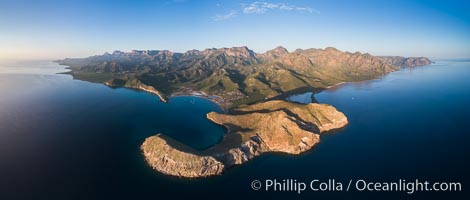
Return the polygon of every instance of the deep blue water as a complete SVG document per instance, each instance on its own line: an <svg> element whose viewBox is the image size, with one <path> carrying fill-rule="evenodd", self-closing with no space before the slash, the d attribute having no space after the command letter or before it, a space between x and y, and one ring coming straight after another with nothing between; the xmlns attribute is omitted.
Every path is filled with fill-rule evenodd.
<svg viewBox="0 0 470 200"><path fill-rule="evenodd" d="M351 123L342 131L322 136L320 144L310 151L299 156L271 154L262 156L246 164L229 170L222 176L205 179L185 180L164 176L147 167L138 147L146 137L159 133L167 134L195 148L201 149L218 142L224 133L224 128L205 120L205 113L212 111L222 111L210 101L195 97L173 97L168 104L160 103L157 97L147 93L128 89L113 89L103 85L74 80L69 75L53 74L64 70L60 66L47 62L0 64L0 199L180 199L184 198L231 199L271 198L276 199L370 198L391 199L426 199L430 197L452 199L468 199L468 192L470 163L468 154L470 138L467 124L470 117L470 62L441 61L434 65L398 71L376 80L342 85L314 95L318 102L331 104L346 114ZM410 195L400 192L306 192L302 193L253 191L249 184L255 179L262 180L275 178L279 180L287 178L308 181L313 179L346 181L350 179L362 179L378 181L390 181L419 178L424 180L462 182L464 192L420 192ZM294 99L298 101L309 101L311 94L304 94Z"/></svg>

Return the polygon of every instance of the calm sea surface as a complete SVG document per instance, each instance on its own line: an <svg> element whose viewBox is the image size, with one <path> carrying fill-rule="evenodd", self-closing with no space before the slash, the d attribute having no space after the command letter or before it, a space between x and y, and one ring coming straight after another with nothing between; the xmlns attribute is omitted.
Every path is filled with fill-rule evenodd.
<svg viewBox="0 0 470 200"><path fill-rule="evenodd" d="M205 179L187 180L164 176L154 171L147 166L138 148L145 138L158 133L166 134L194 148L203 149L218 142L225 132L224 128L212 123L205 118L206 113L213 111L221 112L221 108L207 100L195 97L175 97L167 104L160 102L157 97L145 92L122 88L113 89L103 85L74 80L68 75L54 74L65 71L63 67L47 61L0 63L0 199L178 199L182 198L229 199L251 199L255 198L292 199L336 198L417 199L441 198L452 199L467 199L470 185L470 140L468 124L470 119L470 62L439 61L429 66L401 70L372 81L345 84L314 95L313 100L333 105L348 116L350 124L339 132L322 136L320 144L310 151L299 156L276 154L264 155L244 165L233 168L222 176ZM295 192L269 192L252 190L250 184L255 179L263 181L267 179L293 179L306 182L317 179L327 182L329 178L345 184L351 179L385 182L397 181L401 179L462 182L463 192L418 192L411 194L400 192L319 192L307 191L299 195ZM304 103L312 101L312 92L291 97L291 100Z"/></svg>

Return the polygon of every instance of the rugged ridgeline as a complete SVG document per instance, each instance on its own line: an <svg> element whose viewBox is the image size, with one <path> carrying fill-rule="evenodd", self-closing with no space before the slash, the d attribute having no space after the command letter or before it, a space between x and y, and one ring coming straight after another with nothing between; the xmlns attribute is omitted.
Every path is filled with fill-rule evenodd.
<svg viewBox="0 0 470 200"><path fill-rule="evenodd" d="M230 108L245 104L258 102L286 93L320 89L342 82L359 81L372 79L398 69L398 66L407 65L411 66L427 64L410 57L405 61L399 62L394 58L376 57L369 54L343 52L334 48L297 50L289 53L284 47L279 47L261 54L256 53L246 47L234 47L232 48L208 49L201 51L193 50L182 53L175 53L165 50L121 52L117 51L87 58L58 60L58 63L69 66L71 70L70 74L77 79L106 84L110 86L126 87L137 82L143 87L152 87L152 91L157 94L163 99L175 95L194 95L209 96L221 106L226 108Z"/></svg>
<svg viewBox="0 0 470 200"><path fill-rule="evenodd" d="M312 148L320 139L319 134L344 127L349 122L344 114L329 105L311 103L306 105L298 104L275 99L285 94L304 91L320 90L342 82L369 80L396 70L402 67L409 67L430 64L428 58L378 57L368 54L343 52L334 48L297 50L289 53L284 47L278 47L265 53L258 54L245 47L207 49L203 51L193 50L182 53L175 53L168 51L134 51L127 53L117 51L87 58L58 60L58 63L69 66L71 75L77 79L105 84L111 87L127 87L146 91L157 95L164 103L170 95L196 95L209 97L222 107L228 109L230 114L208 113L206 118L229 129L220 143L204 151L197 151L166 136L160 134L147 138L141 146L145 158L150 166L162 173L180 177L203 177L221 174L230 167L244 163L266 152L278 152L292 154L299 154Z"/></svg>
<svg viewBox="0 0 470 200"><path fill-rule="evenodd" d="M224 126L229 130L220 143L204 151L197 151L168 137L160 134L147 138L141 147L146 160L154 169L168 175L191 178L219 175L232 166L242 164L266 152L277 152L291 154L299 154L310 149L321 140L318 134L344 127L348 122L344 114L338 111L333 106L322 104L311 104L305 105L277 100L273 100L248 106L243 106L235 110L233 115L210 112L206 117L216 123Z"/></svg>
<svg viewBox="0 0 470 200"><path fill-rule="evenodd" d="M378 58L380 59L387 64L402 67L412 67L428 65L432 63L432 61L425 57L410 57L392 56L379 56Z"/></svg>

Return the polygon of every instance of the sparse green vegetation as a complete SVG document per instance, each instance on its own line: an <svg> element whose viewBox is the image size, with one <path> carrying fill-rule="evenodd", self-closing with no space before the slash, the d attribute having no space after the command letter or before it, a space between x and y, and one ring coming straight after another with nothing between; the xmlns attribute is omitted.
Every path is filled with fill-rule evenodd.
<svg viewBox="0 0 470 200"><path fill-rule="evenodd" d="M224 108L230 109L230 114L210 113L206 117L215 123L225 126L229 130L221 142L206 150L198 151L190 148L161 134L147 138L141 148L148 163L155 169L166 174L182 177L203 177L221 174L226 168L243 163L265 152L277 152L298 154L308 150L319 142L319 133L344 127L349 122L344 114L338 111L332 106L313 103L306 105L279 100L272 100L293 92L308 91L317 91L342 82L367 80L384 75L399 68L387 63L410 63L414 65L424 63L425 59L414 60L410 59L398 61L402 58L379 58L366 54L342 52L333 48L300 50L290 53L280 46L263 54L257 54L245 47L235 47L233 48L209 49L202 51L193 50L183 53L174 53L167 51L135 51L128 53L119 52L81 59L67 59L56 62L70 66L71 74L74 78L114 86L139 89L158 95L162 101L166 102L166 97L174 95L196 95L208 97Z"/></svg>
<svg viewBox="0 0 470 200"><path fill-rule="evenodd" d="M341 82L358 81L366 80L381 76L397 69L398 68L386 63L380 58L367 54L342 52L333 48L299 50L289 53L282 46L262 54L257 54L245 47L234 47L232 48L208 49L201 51L194 50L183 53L175 53L168 51L134 51L127 53L117 51L112 54L108 54L80 59L68 59L57 61L61 64L70 66L71 74L77 79L117 86L125 86L127 81L136 80L159 91L163 96L182 95L190 95L195 92L207 96L216 96L218 104L229 109L240 105L256 103L285 93L289 93L301 89L319 90Z"/></svg>

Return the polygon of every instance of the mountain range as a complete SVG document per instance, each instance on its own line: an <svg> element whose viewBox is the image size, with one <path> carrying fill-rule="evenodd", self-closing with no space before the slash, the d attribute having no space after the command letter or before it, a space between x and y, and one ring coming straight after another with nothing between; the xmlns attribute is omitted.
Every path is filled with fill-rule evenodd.
<svg viewBox="0 0 470 200"><path fill-rule="evenodd" d="M431 64L430 60L424 57L374 56L367 53L357 52L353 53L340 51L332 47L321 49L298 49L292 52L280 46L263 53L256 53L247 47L213 48L202 50L190 50L184 53L177 53L166 50L154 50L123 52L119 51L83 58L70 58L56 61L60 64L69 66L71 75L77 79L101 83L115 87L127 87L152 91L165 101L168 97L176 95L198 95L208 97L223 107L232 108L240 105L258 102L285 94L302 91L320 90L342 82L350 82L367 80L375 78L397 70L401 67L411 67Z"/></svg>

